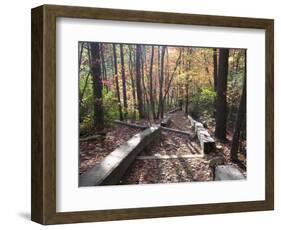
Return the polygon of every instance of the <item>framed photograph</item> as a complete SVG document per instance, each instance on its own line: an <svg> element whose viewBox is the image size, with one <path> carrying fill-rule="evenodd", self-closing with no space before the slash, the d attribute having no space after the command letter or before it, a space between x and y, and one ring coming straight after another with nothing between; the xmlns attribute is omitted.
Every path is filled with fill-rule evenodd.
<svg viewBox="0 0 281 230"><path fill-rule="evenodd" d="M31 220L43 224L52 224L146 218L269 210L273 210L274 204L274 21L270 19L247 18L94 8L51 5L45 5L32 9L32 200Z"/></svg>

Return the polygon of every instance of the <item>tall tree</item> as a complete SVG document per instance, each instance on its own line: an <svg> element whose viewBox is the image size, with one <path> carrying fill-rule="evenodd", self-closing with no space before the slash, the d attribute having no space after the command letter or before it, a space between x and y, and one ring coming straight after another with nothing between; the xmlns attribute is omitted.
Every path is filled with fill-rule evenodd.
<svg viewBox="0 0 281 230"><path fill-rule="evenodd" d="M157 118L159 118L159 115L162 119L163 118L164 112L164 108L163 91L164 74L164 62L166 46L162 46L161 55L160 69L159 84L159 102Z"/></svg>
<svg viewBox="0 0 281 230"><path fill-rule="evenodd" d="M84 46L84 42L81 42L79 48L80 46L79 54L79 58L78 56L79 60L79 64L78 62L79 69L78 70L80 75L81 67L82 57Z"/></svg>
<svg viewBox="0 0 281 230"><path fill-rule="evenodd" d="M124 111L124 118L127 119L128 108L127 99L126 81L125 73L124 56L123 50L123 46L124 45L120 44L120 51L121 67L122 81L123 95Z"/></svg>
<svg viewBox="0 0 281 230"><path fill-rule="evenodd" d="M101 42L100 47L101 60L102 68L103 84L107 92L108 92L109 88L108 89L107 76L105 61L104 54L105 49L105 45L102 43Z"/></svg>
<svg viewBox="0 0 281 230"><path fill-rule="evenodd" d="M189 110L188 111L189 102L189 81L190 81L189 77L189 73L187 73L191 70L192 56L191 58L192 54L192 48L188 48L187 51L187 55L186 72L187 75L186 78L185 90L186 88L185 97L185 112L188 116Z"/></svg>
<svg viewBox="0 0 281 230"><path fill-rule="evenodd" d="M135 84L133 70L134 62L133 64L132 50L130 44L129 47L129 68L131 84L132 92L133 103L132 104L133 110L132 108L133 112L133 117L135 120L136 116L136 99Z"/></svg>
<svg viewBox="0 0 281 230"><path fill-rule="evenodd" d="M216 91L217 83L217 70L218 72L217 67L217 50L215 47L213 50L213 71L214 87L214 91Z"/></svg>
<svg viewBox="0 0 281 230"><path fill-rule="evenodd" d="M155 88L154 86L155 94L155 101L156 107L157 105L159 110L159 92L160 78L161 66L160 64L161 60L160 62L161 56L161 46L158 46L157 49L157 74L158 78L156 78L155 77ZM157 110L157 118L159 118L159 114ZM156 80L157 79L157 82Z"/></svg>
<svg viewBox="0 0 281 230"><path fill-rule="evenodd" d="M145 118L145 116L143 108L143 98L142 94L141 77L141 47L140 45L136 45L136 83L137 95L138 105L139 117L141 118Z"/></svg>
<svg viewBox="0 0 281 230"><path fill-rule="evenodd" d="M113 53L114 65L115 81L116 87L116 91L118 103L119 113L119 117L121 121L123 120L122 105L121 106L120 92L119 88L118 71L117 58L116 51L116 47L114 43L113 45Z"/></svg>
<svg viewBox="0 0 281 230"><path fill-rule="evenodd" d="M94 110L94 116L93 118L95 130L97 132L102 132L104 128L104 121L103 108L102 91L103 85L102 87L101 66L99 43L93 42L91 43L90 44L90 58L91 56L90 63L90 69L92 77L93 86Z"/></svg>
<svg viewBox="0 0 281 230"><path fill-rule="evenodd" d="M225 139L226 137L226 131L227 109L227 102L226 98L227 90L227 85L228 67L229 49L223 48L219 50L219 67L218 71L217 88L216 109L216 119L215 136L220 139Z"/></svg>
<svg viewBox="0 0 281 230"><path fill-rule="evenodd" d="M240 103L236 120L235 128L233 136L231 150L230 154L233 161L237 161L238 159L238 154L237 156L239 144L240 138L241 129L246 117L246 68L245 66L244 80L242 93L240 101Z"/></svg>
<svg viewBox="0 0 281 230"><path fill-rule="evenodd" d="M153 119L156 119L155 106L154 102L153 87L153 68L154 52L154 47L152 44L151 49L151 55L150 64L149 75L150 83L149 81L150 85L150 99L151 109L153 117Z"/></svg>
<svg viewBox="0 0 281 230"><path fill-rule="evenodd" d="M218 70L218 50L217 48L213 48L213 75L214 89L215 93L217 90L217 86ZM214 102L214 107L216 107L216 97L215 95ZM216 112L215 108L213 113L214 117L216 117Z"/></svg>
<svg viewBox="0 0 281 230"><path fill-rule="evenodd" d="M146 47L147 46L143 45L141 47L141 83L143 91L143 109L145 117L149 117L149 112L148 108L149 106L149 102L147 92L147 88L145 83L146 67Z"/></svg>

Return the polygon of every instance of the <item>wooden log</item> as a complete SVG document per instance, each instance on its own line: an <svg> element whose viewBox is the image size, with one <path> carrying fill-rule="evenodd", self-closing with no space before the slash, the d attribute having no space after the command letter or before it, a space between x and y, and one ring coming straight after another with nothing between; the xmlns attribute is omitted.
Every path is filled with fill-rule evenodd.
<svg viewBox="0 0 281 230"><path fill-rule="evenodd" d="M154 154L156 155L148 156L139 156L135 159L140 160L150 160L165 159L163 160L168 159L186 159L199 158L203 158L204 156L203 154L199 154L193 155L192 154L188 155L179 155L181 156L175 155L166 155Z"/></svg>
<svg viewBox="0 0 281 230"><path fill-rule="evenodd" d="M153 126L135 135L129 140L116 149L107 156L99 163L85 173L79 176L79 186L85 186L108 185L114 185L119 184L121 179L131 164L136 158L138 154L151 144L155 138L157 138L160 134L160 126Z"/></svg>
<svg viewBox="0 0 281 230"><path fill-rule="evenodd" d="M140 125L132 123L129 123L117 120L114 120L113 123L121 125L123 125L134 128L138 128L143 130L148 128L148 126Z"/></svg>
<svg viewBox="0 0 281 230"><path fill-rule="evenodd" d="M182 110L181 107L177 107L179 108L176 108L166 113L169 114L174 113L178 111Z"/></svg>
<svg viewBox="0 0 281 230"><path fill-rule="evenodd" d="M229 180L241 180L245 179L245 177L238 168L233 165L218 165L215 169L215 179L216 181Z"/></svg>
<svg viewBox="0 0 281 230"><path fill-rule="evenodd" d="M176 129L169 128L165 127L161 127L162 130L166 131L173 132L186 135L190 136L193 134L189 132Z"/></svg>
<svg viewBox="0 0 281 230"><path fill-rule="evenodd" d="M103 135L95 135L87 137L78 139L83 142L84 141L96 140L100 139L104 139L106 137Z"/></svg>

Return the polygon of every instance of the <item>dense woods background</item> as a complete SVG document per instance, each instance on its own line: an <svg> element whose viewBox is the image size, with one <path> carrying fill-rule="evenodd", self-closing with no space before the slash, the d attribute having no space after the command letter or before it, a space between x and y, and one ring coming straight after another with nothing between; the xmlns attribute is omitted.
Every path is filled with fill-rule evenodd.
<svg viewBox="0 0 281 230"><path fill-rule="evenodd" d="M173 46L130 44L120 44L89 42L79 42L79 85L80 131L80 137L88 136L97 133L106 133L106 128L112 126L112 121L116 119L130 122L147 121L151 123L160 121L165 112L176 107L182 107L185 113L204 123L208 128L213 129L215 136L221 140L232 140L231 150L233 159L237 158L237 152L246 151L246 64L246 50L240 49L182 47Z"/></svg>

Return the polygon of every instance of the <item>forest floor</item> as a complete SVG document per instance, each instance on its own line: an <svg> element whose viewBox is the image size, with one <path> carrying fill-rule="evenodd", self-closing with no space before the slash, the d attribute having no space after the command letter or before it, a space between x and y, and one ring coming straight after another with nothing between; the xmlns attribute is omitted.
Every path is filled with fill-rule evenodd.
<svg viewBox="0 0 281 230"><path fill-rule="evenodd" d="M212 181L213 179L212 171L209 164L212 159L218 156L222 156L226 164L234 164L230 159L230 153L231 143L228 141L225 142L217 141L218 147L215 152L205 155L202 152L196 137L191 139L188 135L172 133L168 131L162 131L160 137L160 141L152 146L149 151L143 151L134 162L121 182L123 184L137 184L160 183L188 182L195 181ZM187 117L182 110L171 114L171 123L169 127L193 133L191 124ZM246 171L241 170L245 176L246 176Z"/></svg>
<svg viewBox="0 0 281 230"><path fill-rule="evenodd" d="M84 141L80 141L80 166L79 170L80 174L84 173L102 160L106 156L121 145L130 139L134 135L140 132L141 130L137 128L133 128L124 126L114 126L106 130L106 136L103 138L95 138L90 140Z"/></svg>
<svg viewBox="0 0 281 230"><path fill-rule="evenodd" d="M174 133L167 131L161 131L160 140L156 143L147 151L143 151L134 162L121 182L123 184L136 184L159 183L187 182L194 181L208 181L212 180L212 174L209 165L209 160L210 156L204 156L196 139L192 139L187 135ZM171 114L171 121L170 128L178 129L185 131L192 132L192 126L182 110Z"/></svg>
<svg viewBox="0 0 281 230"><path fill-rule="evenodd" d="M215 152L205 155L202 152L195 134L190 136L188 135L162 130L160 136L159 141L155 142L149 149L140 153L121 180L120 184L137 184L160 183L186 182L197 181L212 181L212 171L209 165L210 161L219 155L223 157L226 164L232 164L230 156L231 141L223 141L216 140L217 147ZM107 130L105 139L96 139L85 141L80 141L80 174L85 172L99 162L106 156L141 130L137 128L128 127L123 125L117 125ZM193 133L193 130L190 122L183 111L177 111L171 114L171 123L168 128L177 129ZM148 121L139 121L138 124L145 125L149 125ZM213 130L211 126L208 131L213 135ZM244 174L246 177L246 172L242 171ZM227 137L231 140L233 138Z"/></svg>
<svg viewBox="0 0 281 230"><path fill-rule="evenodd" d="M238 159L240 160L240 164L239 165L233 162L232 162L230 153L231 149L231 148L233 133L231 130L228 130L226 136L226 140L222 140L216 139L216 150L219 154L223 156L225 163L226 164L233 165L237 166L244 175L245 177L246 175L247 162L246 155L239 152L238 153ZM215 135L215 126L213 125L214 126L210 126L207 128L211 136L214 137ZM246 151L246 141L244 141L241 143L243 151Z"/></svg>

